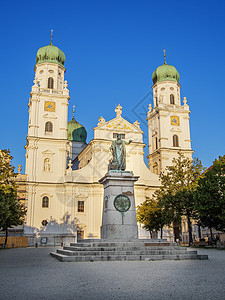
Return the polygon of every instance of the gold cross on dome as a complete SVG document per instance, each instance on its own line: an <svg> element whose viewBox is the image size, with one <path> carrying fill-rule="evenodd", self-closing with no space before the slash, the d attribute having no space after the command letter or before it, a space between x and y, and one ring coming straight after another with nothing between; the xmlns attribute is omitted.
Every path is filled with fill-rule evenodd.
<svg viewBox="0 0 225 300"><path fill-rule="evenodd" d="M51 29L51 41L50 45L52 45L52 41L53 33L53 29Z"/></svg>
<svg viewBox="0 0 225 300"><path fill-rule="evenodd" d="M164 54L164 63L166 63L166 50L165 49L163 50Z"/></svg>

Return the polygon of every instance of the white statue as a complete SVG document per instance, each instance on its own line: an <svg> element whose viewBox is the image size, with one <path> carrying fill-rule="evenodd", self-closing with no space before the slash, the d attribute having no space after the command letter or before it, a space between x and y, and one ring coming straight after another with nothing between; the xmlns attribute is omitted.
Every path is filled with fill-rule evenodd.
<svg viewBox="0 0 225 300"><path fill-rule="evenodd" d="M50 160L51 159L47 158L44 160L44 171L50 171L51 167Z"/></svg>
<svg viewBox="0 0 225 300"><path fill-rule="evenodd" d="M140 127L140 122L138 122L138 120L133 123L133 124L138 127Z"/></svg>
<svg viewBox="0 0 225 300"><path fill-rule="evenodd" d="M116 116L121 116L122 114L122 106L119 104L116 108L115 110L116 114Z"/></svg>
<svg viewBox="0 0 225 300"><path fill-rule="evenodd" d="M101 116L98 121L99 121L98 124L98 126L104 124L106 122L104 118Z"/></svg>

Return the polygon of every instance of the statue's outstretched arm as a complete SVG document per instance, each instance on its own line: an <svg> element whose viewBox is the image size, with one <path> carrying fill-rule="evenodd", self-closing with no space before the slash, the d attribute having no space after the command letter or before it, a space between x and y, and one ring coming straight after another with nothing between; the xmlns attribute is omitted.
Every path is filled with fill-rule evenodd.
<svg viewBox="0 0 225 300"><path fill-rule="evenodd" d="M132 140L127 141L129 142L124 141L126 145L130 144L132 141Z"/></svg>

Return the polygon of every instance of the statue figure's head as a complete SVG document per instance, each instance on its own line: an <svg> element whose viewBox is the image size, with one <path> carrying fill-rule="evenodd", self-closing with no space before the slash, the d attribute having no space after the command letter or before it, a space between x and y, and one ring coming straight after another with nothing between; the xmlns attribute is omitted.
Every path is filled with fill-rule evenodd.
<svg viewBox="0 0 225 300"><path fill-rule="evenodd" d="M121 140L121 134L117 134L117 139L120 140Z"/></svg>

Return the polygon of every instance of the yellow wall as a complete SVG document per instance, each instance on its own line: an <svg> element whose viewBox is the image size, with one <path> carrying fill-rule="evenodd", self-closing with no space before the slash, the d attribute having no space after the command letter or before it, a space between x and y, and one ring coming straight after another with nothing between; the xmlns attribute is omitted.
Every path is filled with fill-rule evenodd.
<svg viewBox="0 0 225 300"><path fill-rule="evenodd" d="M10 236L9 238L8 236L7 243L6 247L8 248L12 248L12 244L14 244L15 249L17 247L27 247L28 243L28 237L14 237ZM3 244L4 246L5 241L5 237L0 237L0 244Z"/></svg>

